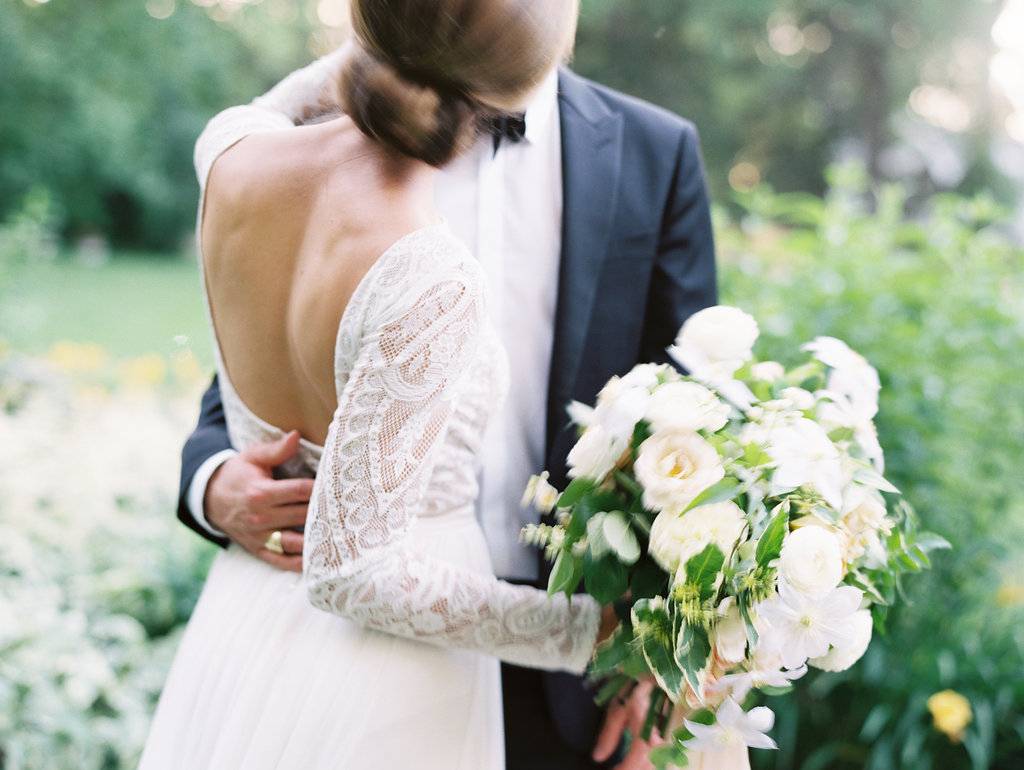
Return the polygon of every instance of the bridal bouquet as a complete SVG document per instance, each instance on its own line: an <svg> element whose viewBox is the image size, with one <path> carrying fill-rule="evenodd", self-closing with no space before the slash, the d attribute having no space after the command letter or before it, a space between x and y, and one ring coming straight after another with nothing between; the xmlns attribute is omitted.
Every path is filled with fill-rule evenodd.
<svg viewBox="0 0 1024 770"><path fill-rule="evenodd" d="M668 742L651 752L657 765L686 765L686 750L716 750L741 743L758 748L776 748L767 733L775 719L769 708L756 705L756 691L778 694L813 667L839 672L859 660L869 644L873 627L896 597L900 574L928 567L928 551L948 544L934 536L917 533L913 513L883 476L883 454L873 425L880 387L877 371L839 339L820 337L802 347L809 360L787 371L779 362L755 360L751 351L759 332L755 319L739 309L719 305L694 314L682 328L669 354L691 374L685 377L668 365L643 364L605 384L593 408L573 403L569 415L582 431L568 458L570 483L561 493L548 483L546 473L532 479L523 501L554 515L553 523L526 527L523 539L544 548L553 564L547 591L573 593L579 585L602 604L614 603L622 625L597 651L590 673L601 681L598 701L607 701L632 679L652 676L656 684L644 733L656 728Z"/></svg>

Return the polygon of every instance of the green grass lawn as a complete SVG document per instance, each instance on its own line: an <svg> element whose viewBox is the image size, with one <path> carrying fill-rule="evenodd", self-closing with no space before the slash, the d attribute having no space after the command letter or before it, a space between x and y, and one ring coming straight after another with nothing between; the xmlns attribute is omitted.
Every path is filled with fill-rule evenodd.
<svg viewBox="0 0 1024 770"><path fill-rule="evenodd" d="M44 352L56 341L96 342L117 358L153 353L168 353L185 346L190 348L204 365L212 366L212 357L197 268L194 260L183 256L118 253L102 264L92 265L69 257L20 267L0 296L0 337L5 338L17 349L27 352Z"/></svg>

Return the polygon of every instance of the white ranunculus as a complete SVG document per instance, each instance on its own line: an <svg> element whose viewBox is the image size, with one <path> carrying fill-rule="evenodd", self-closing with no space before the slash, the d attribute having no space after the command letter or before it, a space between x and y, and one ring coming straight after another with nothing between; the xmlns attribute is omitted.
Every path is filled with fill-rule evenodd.
<svg viewBox="0 0 1024 770"><path fill-rule="evenodd" d="M624 391L634 388L643 388L649 391L654 389L659 381L659 375L663 374L669 367L663 364L644 363L637 365L624 376L613 376L600 391L596 400L598 406L607 401L617 399Z"/></svg>
<svg viewBox="0 0 1024 770"><path fill-rule="evenodd" d="M679 512L686 508L699 494L722 479L724 475L724 469L718 453L708 442L697 434L675 431L663 431L655 433L640 445L634 468L637 477L644 489L643 496L644 505L655 511Z"/></svg>
<svg viewBox="0 0 1024 770"><path fill-rule="evenodd" d="M730 410L711 390L695 382L689 381L665 383L654 391L647 406L645 417L651 424L654 431L671 430L694 432L704 429L714 433L727 423Z"/></svg>
<svg viewBox="0 0 1024 770"><path fill-rule="evenodd" d="M844 513L841 522L847 536L843 557L847 564L854 562L867 550L878 543L880 533L889 534L892 528L892 522L888 519L886 506L877 493L863 486L853 485L847 490L845 503L847 509Z"/></svg>
<svg viewBox="0 0 1024 770"><path fill-rule="evenodd" d="M719 305L703 309L688 318L677 335L676 346L696 345L711 361L748 361L752 355L752 348L759 334L759 330L756 320L749 314L735 307Z"/></svg>
<svg viewBox="0 0 1024 770"><path fill-rule="evenodd" d="M687 561L713 542L727 556L734 548L746 528L746 521L742 510L732 501L698 505L681 515L677 511L663 510L655 519L650 534L649 553L669 574L676 575L684 566Z"/></svg>
<svg viewBox="0 0 1024 770"><path fill-rule="evenodd" d="M601 424L595 422L587 427L567 456L568 476L573 478L584 477L600 480L610 471L627 447L628 442L614 438Z"/></svg>
<svg viewBox="0 0 1024 770"><path fill-rule="evenodd" d="M811 595L823 595L835 588L843 577L843 563L839 540L835 534L822 526L803 526L787 535L783 544L779 564L780 574L792 587L803 593Z"/></svg>
<svg viewBox="0 0 1024 770"><path fill-rule="evenodd" d="M836 672L848 669L860 659L866 651L872 638L873 621L870 610L865 609L855 612L850 620L851 635L843 647L833 647L826 655L810 659L808 663L817 668L827 671Z"/></svg>

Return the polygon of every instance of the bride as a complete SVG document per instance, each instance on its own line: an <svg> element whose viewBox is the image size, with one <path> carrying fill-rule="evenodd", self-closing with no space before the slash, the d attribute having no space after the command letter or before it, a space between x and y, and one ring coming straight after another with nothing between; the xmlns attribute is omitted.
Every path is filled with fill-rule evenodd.
<svg viewBox="0 0 1024 770"><path fill-rule="evenodd" d="M476 461L486 421L508 380L503 353L487 317L480 267L434 212L434 171L471 143L483 118L517 109L568 50L575 26L578 0L351 0L354 39L338 75L339 119L301 128L228 110L208 130L216 133L196 165L203 193L200 209L200 254L231 443L241 448L299 430L304 439L291 474L317 475L307 521L303 577L273 568L233 545L217 557L168 676L141 762L141 768L421 768L484 770L503 766L498 659L540 668L581 671L615 620L587 597L556 597L494 579L474 512Z"/></svg>

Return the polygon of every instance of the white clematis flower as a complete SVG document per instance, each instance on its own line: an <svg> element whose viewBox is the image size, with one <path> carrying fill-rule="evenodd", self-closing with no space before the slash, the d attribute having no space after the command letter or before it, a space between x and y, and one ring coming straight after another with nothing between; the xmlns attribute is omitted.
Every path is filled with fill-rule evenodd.
<svg viewBox="0 0 1024 770"><path fill-rule="evenodd" d="M855 612L850 621L852 632L847 647L834 647L824 656L812 658L808 661L810 665L823 670L834 672L842 671L848 669L862 657L868 648L872 637L873 621L870 610L865 609Z"/></svg>
<svg viewBox="0 0 1024 770"><path fill-rule="evenodd" d="M717 710L715 724L705 725L684 719L684 724L694 737L683 744L689 750L719 752L742 744L754 748L773 749L777 748L776 742L765 734L774 725L774 713L768 708L763 706L754 708L745 713L734 699L728 697Z"/></svg>
<svg viewBox="0 0 1024 770"><path fill-rule="evenodd" d="M756 607L759 633L764 627L758 647L781 655L784 666L790 669L798 668L809 659L825 656L831 647L850 647L856 639L852 619L863 598L863 592L852 586L841 586L823 595L814 596L802 593L780 580L778 595Z"/></svg>

